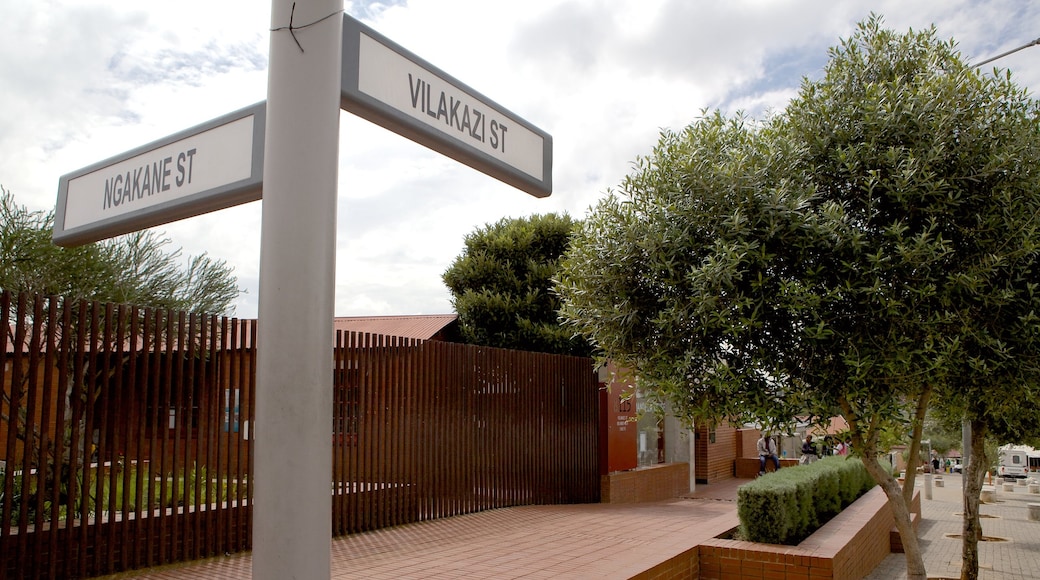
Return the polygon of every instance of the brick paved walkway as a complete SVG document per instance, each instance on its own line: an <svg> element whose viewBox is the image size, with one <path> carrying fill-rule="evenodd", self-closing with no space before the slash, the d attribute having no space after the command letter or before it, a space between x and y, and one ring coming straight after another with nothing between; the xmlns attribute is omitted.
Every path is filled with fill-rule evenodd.
<svg viewBox="0 0 1040 580"><path fill-rule="evenodd" d="M632 505L593 504L554 506L530 506L496 510L391 528L332 540L332 579L366 578L403 580L415 578L629 579L695 546L703 539L717 535L733 524L737 487L748 480L732 480L710 485L699 485L691 498ZM982 580L1040 579L1040 522L1028 520L1028 503L1040 503L1040 496L1027 493L1027 487L1016 487L1013 492L997 491L997 503L982 505L984 535L1009 540L979 543ZM932 500L922 499L922 521L919 532L929 578L959 578L961 540L945 536L961 532L961 476L944 475L945 487L933 487ZM249 552L226 557L117 575L109 578L142 578L156 580L183 580L201 578L250 579L252 570ZM905 579L905 558L901 553L888 556L867 580ZM918 487L923 489L923 478L917 478Z"/></svg>
<svg viewBox="0 0 1040 580"><path fill-rule="evenodd" d="M629 579L697 546L703 540L724 532L734 525L736 488L748 480L732 480L708 486L699 485L697 493L688 498L637 504L594 504L515 507L428 521L334 539L332 543L332 579L407 579L466 578L507 579L512 578ZM142 578L154 580L183 580L199 578L250 579L252 562L249 552L203 561L120 574L111 578Z"/></svg>
<svg viewBox="0 0 1040 580"><path fill-rule="evenodd" d="M1040 503L1040 495L1029 494L1026 487L1016 486L1012 492L997 490L996 503L980 505L982 529L985 537L1000 538L1006 540L979 542L980 578L984 580L1040 580L1040 522L1028 520L1028 503ZM961 533L963 508L961 490L962 481L960 474L945 474L943 488L932 486L933 500L926 500L922 491L922 520L919 531L928 578L959 578L961 569ZM906 579L905 557L901 554L892 554L885 559L867 579L872 580ZM916 482L918 489L923 489L923 477L919 475Z"/></svg>

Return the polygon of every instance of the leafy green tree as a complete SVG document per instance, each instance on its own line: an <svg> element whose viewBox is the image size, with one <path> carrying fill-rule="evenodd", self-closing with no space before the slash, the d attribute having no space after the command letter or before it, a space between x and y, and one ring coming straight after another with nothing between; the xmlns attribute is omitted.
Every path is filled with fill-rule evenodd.
<svg viewBox="0 0 1040 580"><path fill-rule="evenodd" d="M552 291L552 279L557 273L560 259L567 247L569 237L576 224L569 216L550 213L517 219L506 218L477 230L466 237L464 251L445 272L443 279L452 294L452 303L459 316L460 330L466 343L497 347L582 356L590 355L589 344L560 322L558 314L560 299Z"/></svg>
<svg viewBox="0 0 1040 580"><path fill-rule="evenodd" d="M806 85L787 111L794 138L806 144L806 170L812 172L812 182L830 198L842 201L868 241L865 253L843 259L861 265L848 280L851 287L873 285L888 312L912 308L899 316L910 324L897 338L921 343L904 377L918 384L919 409L932 393L947 404L960 406L973 426L973 449L978 445L980 461L967 465L965 495L964 578L977 578L978 496L985 470L984 440L988 432L1011 438L1037 426L1040 329L1037 261L1040 256L1040 184L1036 170L1040 157L1038 104L1006 74L984 76L962 60L953 42L936 41L934 29L902 35L881 29L874 18L836 52L823 81ZM885 263L862 268L879 257Z"/></svg>
<svg viewBox="0 0 1040 580"><path fill-rule="evenodd" d="M187 264L182 266L180 249L169 250L170 240L150 230L144 230L109 240L70 248L56 246L51 242L54 220L53 212L31 211L17 204L12 193L0 188L0 289L93 300L199 312L228 313L240 291L232 269L223 261L216 261L204 255L190 257Z"/></svg>
<svg viewBox="0 0 1040 580"><path fill-rule="evenodd" d="M14 196L0 186L0 290L58 296L62 299L122 303L161 309L216 313L229 311L239 291L231 269L223 261L215 261L203 255L190 258L185 268L180 263L180 250L166 251L171 241L150 231L141 231L111 240L69 248L58 247L52 243L53 213L31 210L14 202ZM6 425L17 413L19 426L34 424L33 429L19 429L15 436L24 442L28 464L38 467L47 483L38 490L56 485L65 490L89 457L80 457L77 465L71 461L72 401L66 396L65 424L55 430L62 440L62 453L53 437L46 445L42 425L26 421L27 406L12 404L18 400L25 401L30 378L27 374L21 382L0 394L0 408L5 414L0 417ZM111 384L102 375L118 372L108 359L98 366L91 357L81 367L70 363L64 369L70 383L92 382L98 385ZM20 330L13 324L6 329L9 345L35 321L31 319L12 317L22 326ZM94 393L89 401L84 394L83 404L91 405L105 404L105 388L80 391ZM62 326L59 331L73 336L82 331L73 319L71 326ZM111 335L114 342L122 341L124 333L117 329ZM164 331L158 324L154 331L160 341ZM85 432L85 418L80 418L79 432ZM130 355L124 355L123 364L127 363ZM23 498L24 506L33 503Z"/></svg>
<svg viewBox="0 0 1040 580"><path fill-rule="evenodd" d="M570 246L559 275L564 317L608 356L635 369L647 390L670 401L681 417L712 421L732 414L781 424L800 412L823 417L839 411L849 423L854 449L888 496L905 547L909 578L925 578L925 569L902 489L878 461L879 442L885 433L913 431L911 457L917 453L925 411L934 392L948 399L971 382L985 383L985 367L1000 363L1004 370L994 378L1001 389L1035 382L1035 364L1016 364L1008 355L1040 335L1040 326L1028 312L1035 295L1038 198L1035 167L1040 150L1034 108L1008 78L985 78L962 61L952 42L936 41L934 29L900 35L882 28L874 16L835 49L820 81L806 81L787 109L762 124L710 114L679 133L665 132L653 153L596 208ZM1016 343L1005 334L978 335L999 319L1022 338ZM998 305L1014 303L1014 311L1001 320Z"/></svg>

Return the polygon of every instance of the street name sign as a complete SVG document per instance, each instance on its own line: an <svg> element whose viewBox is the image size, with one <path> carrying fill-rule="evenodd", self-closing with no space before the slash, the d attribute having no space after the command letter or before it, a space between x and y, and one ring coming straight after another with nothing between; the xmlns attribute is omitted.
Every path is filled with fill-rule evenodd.
<svg viewBox="0 0 1040 580"><path fill-rule="evenodd" d="M344 15L343 38L341 108L408 138L537 197L546 197L552 192L552 140L551 136L348 15Z"/></svg>
<svg viewBox="0 0 1040 580"><path fill-rule="evenodd" d="M90 242L261 199L266 111L265 103L261 102L60 177L53 236L54 244L69 246Z"/></svg>

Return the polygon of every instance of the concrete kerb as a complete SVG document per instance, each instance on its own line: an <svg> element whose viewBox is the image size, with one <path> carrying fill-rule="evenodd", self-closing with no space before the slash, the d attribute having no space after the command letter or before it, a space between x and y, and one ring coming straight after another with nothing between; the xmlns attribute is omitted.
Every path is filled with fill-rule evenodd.
<svg viewBox="0 0 1040 580"><path fill-rule="evenodd" d="M1040 521L1030 520L1031 504L1039 504L1038 497L1019 488L1011 492L1004 492L1002 484L998 486L983 486L983 496L988 492L992 495L991 500L980 505L981 523L985 541L979 542L980 578L986 580L1007 579L1011 580L1040 579ZM922 521L918 535L929 579L959 578L961 566L963 511L962 479L960 474L944 474L945 486L934 488L932 500L922 499ZM892 553L867 578L871 580L901 579L906 577L905 555ZM918 476L917 489L923 488L923 478Z"/></svg>

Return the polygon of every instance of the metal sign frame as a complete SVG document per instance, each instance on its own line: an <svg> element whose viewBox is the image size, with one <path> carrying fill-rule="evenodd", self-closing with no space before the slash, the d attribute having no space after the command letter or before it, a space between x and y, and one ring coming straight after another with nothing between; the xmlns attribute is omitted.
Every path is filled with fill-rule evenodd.
<svg viewBox="0 0 1040 580"><path fill-rule="evenodd" d="M537 197L548 197L552 191L552 137L548 134L436 67L348 15L344 15L342 68L342 109L346 110Z"/></svg>
<svg viewBox="0 0 1040 580"><path fill-rule="evenodd" d="M91 242L261 199L264 161L264 142L266 130L266 102L260 102L67 174L60 177L57 199L53 243L63 246L72 246ZM238 140L249 140L250 152L234 151L238 155L249 155L248 175L198 191L185 187L188 193L180 193L167 180L183 179L184 174L177 175L169 164L191 161L163 155L181 143L189 144L215 137L236 122L251 119L250 135ZM122 187L122 171L112 173L121 164L141 171L153 183L147 192L140 188L141 183L135 181L134 193L113 204L110 190L106 198L106 185L117 178ZM85 203L105 207L110 215L98 218L83 217L84 212L72 208ZM78 188L90 180L95 186L106 171L115 176L99 187L84 187L85 193ZM157 192L159 179L163 180L163 191ZM94 198L88 202L79 197L89 195ZM127 183L133 179L128 169ZM116 207L125 203L127 208ZM247 129L243 125L238 131Z"/></svg>

